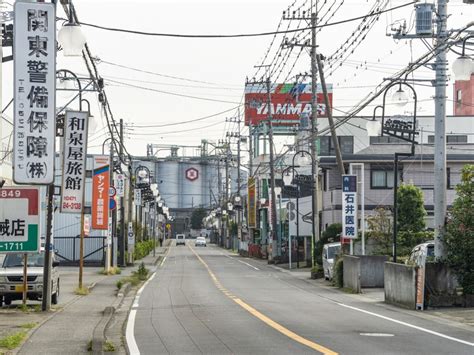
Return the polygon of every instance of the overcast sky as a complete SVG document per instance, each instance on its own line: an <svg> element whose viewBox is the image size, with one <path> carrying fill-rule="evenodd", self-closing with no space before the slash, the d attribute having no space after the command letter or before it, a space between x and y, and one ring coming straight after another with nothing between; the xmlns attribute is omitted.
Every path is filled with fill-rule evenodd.
<svg viewBox="0 0 474 355"><path fill-rule="evenodd" d="M217 140L225 137L225 131L235 129L235 124L225 124L225 118L234 115L235 111L191 124L157 128L139 127L149 124L159 125L194 119L234 108L241 102L246 76L252 77L255 72L254 65L261 64L262 58L270 44L272 36L230 39L189 39L152 37L106 31L82 26L93 55L104 61L98 65L99 72L105 79L107 94L116 119L123 118L127 124L127 145L131 154L146 155L146 143L189 145L198 145L201 139ZM273 31L277 28L283 11L294 0L257 0L183 1L140 0L128 1L106 0L75 0L74 4L81 21L100 25L145 31L187 34L225 34ZM382 16L361 44L327 81L334 85L334 103L336 109L347 111L383 79L398 71L427 50L422 41L396 41L385 35L392 22L405 19L409 27L413 22L414 8L410 6ZM321 16L328 10L338 10L330 22L367 14L376 1L354 0L340 0L321 1ZM318 34L319 51L328 56L348 39L361 21L325 28ZM461 0L450 0L449 5L449 28L459 28L473 20L474 6L464 5ZM105 137L104 122L94 92L86 95L93 104L93 113L98 122L98 133L92 136L89 150L96 153ZM435 89L428 87L417 87L420 100L420 114L430 114L435 110L431 97ZM85 75L87 71L81 58L66 59L59 52L57 69L66 68ZM8 102L12 96L12 62L3 65L4 73L2 87L3 103ZM309 70L309 55L303 52L289 76ZM290 55L278 80L285 80L298 53L297 49ZM434 78L434 73L424 68L414 76L420 78ZM266 62L270 62L282 40L279 35ZM181 97L151 90L163 91L202 98ZM400 5L407 1L390 1L388 8ZM116 66L124 66L154 73L148 74ZM452 114L452 102L448 100L448 114ZM286 29L290 22L284 21L279 29ZM64 95L59 95L58 104L64 103ZM57 16L66 16L59 6ZM451 82L447 92L452 101ZM451 64L456 56L450 53L449 57ZM298 21L290 23L291 28L297 27ZM189 80L177 80L165 76L172 76ZM296 6L303 4L304 0L296 0ZM12 116L11 109L6 115Z"/></svg>

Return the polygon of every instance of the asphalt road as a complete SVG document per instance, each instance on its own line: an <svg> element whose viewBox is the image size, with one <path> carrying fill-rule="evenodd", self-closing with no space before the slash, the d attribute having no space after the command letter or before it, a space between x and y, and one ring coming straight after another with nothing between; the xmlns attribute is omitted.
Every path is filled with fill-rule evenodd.
<svg viewBox="0 0 474 355"><path fill-rule="evenodd" d="M192 242L184 247L172 246L164 262L153 277L138 294L131 312L127 329L127 340L132 354L303 354L307 353L342 354L474 354L474 333L472 328L404 311L375 302L370 303L356 295L347 295L327 287L314 285L271 267L260 261L235 256L217 247L195 248Z"/></svg>

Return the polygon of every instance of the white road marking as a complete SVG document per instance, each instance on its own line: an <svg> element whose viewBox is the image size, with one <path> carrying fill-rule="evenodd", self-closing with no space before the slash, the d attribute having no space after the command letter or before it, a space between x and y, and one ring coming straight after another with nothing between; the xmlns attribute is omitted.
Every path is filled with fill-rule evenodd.
<svg viewBox="0 0 474 355"><path fill-rule="evenodd" d="M360 333L361 336L378 337L393 337L394 335L395 334L381 333Z"/></svg>
<svg viewBox="0 0 474 355"><path fill-rule="evenodd" d="M456 342L473 347L474 347L474 343L453 337L437 332L421 327L408 323L401 321L388 317L372 312L355 307L351 306L341 303L335 302L340 306L370 315L402 325L408 327L436 336Z"/></svg>
<svg viewBox="0 0 474 355"><path fill-rule="evenodd" d="M255 270L259 271L260 269L248 263L238 259L236 259L228 255L222 254L233 260L235 260L252 268Z"/></svg>
<svg viewBox="0 0 474 355"><path fill-rule="evenodd" d="M132 309L130 312L127 323L126 332L126 340L129 350L130 355L140 355L140 352L137 345L134 335L134 329L136 313L137 311Z"/></svg>

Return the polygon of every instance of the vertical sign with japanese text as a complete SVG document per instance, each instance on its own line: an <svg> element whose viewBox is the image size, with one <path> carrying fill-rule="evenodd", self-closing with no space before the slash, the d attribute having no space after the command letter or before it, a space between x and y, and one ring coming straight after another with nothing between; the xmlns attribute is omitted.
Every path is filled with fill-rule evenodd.
<svg viewBox="0 0 474 355"><path fill-rule="evenodd" d="M110 175L109 156L94 156L93 163L93 175L92 198L92 228L100 230L108 230L109 200Z"/></svg>
<svg viewBox="0 0 474 355"><path fill-rule="evenodd" d="M39 189L34 187L13 187L11 188L4 188L0 189L0 253L17 252L25 253L30 252L37 252L39 249L40 228L39 227L40 220L39 215Z"/></svg>
<svg viewBox="0 0 474 355"><path fill-rule="evenodd" d="M248 227L251 228L256 228L256 188L255 179L253 178L248 178Z"/></svg>
<svg viewBox="0 0 474 355"><path fill-rule="evenodd" d="M125 189L125 175L123 174L117 174L115 184L116 193L118 197L124 197Z"/></svg>
<svg viewBox="0 0 474 355"><path fill-rule="evenodd" d="M134 189L134 202L136 206L141 206L142 203L141 198L141 189Z"/></svg>
<svg viewBox="0 0 474 355"><path fill-rule="evenodd" d="M81 213L83 209L83 191L85 187L86 156L87 142L88 112L70 111L66 111L64 125L63 171L62 182L61 203L60 208L62 213Z"/></svg>
<svg viewBox="0 0 474 355"><path fill-rule="evenodd" d="M54 182L55 136L56 132L55 121L56 52L56 29L55 4L51 3L29 2L19 0L15 2L14 9L14 118L13 179L17 184L36 184L45 185Z"/></svg>
<svg viewBox="0 0 474 355"><path fill-rule="evenodd" d="M357 225L358 221L357 216L357 175L342 175L342 237L348 239L357 239Z"/></svg>

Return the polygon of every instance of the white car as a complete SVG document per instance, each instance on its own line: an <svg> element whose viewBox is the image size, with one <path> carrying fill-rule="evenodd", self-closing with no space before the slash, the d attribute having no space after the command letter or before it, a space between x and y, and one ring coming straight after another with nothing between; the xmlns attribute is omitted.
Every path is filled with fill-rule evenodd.
<svg viewBox="0 0 474 355"><path fill-rule="evenodd" d="M410 254L409 258L406 263L412 265L420 266L424 266L427 260L433 260L435 255L434 254L434 241L430 241L417 245L413 248Z"/></svg>
<svg viewBox="0 0 474 355"><path fill-rule="evenodd" d="M195 246L198 247L198 246L205 247L207 246L207 243L205 238L203 237L198 237L195 242Z"/></svg>
<svg viewBox="0 0 474 355"><path fill-rule="evenodd" d="M185 241L186 239L184 234L177 234L176 237L176 243L177 247L179 245L185 245L186 243Z"/></svg>
<svg viewBox="0 0 474 355"><path fill-rule="evenodd" d="M339 254L341 249L341 242L334 242L336 243L331 243L323 245L323 253L322 257L324 273L325 280L332 280L334 273L334 264L337 254Z"/></svg>
<svg viewBox="0 0 474 355"><path fill-rule="evenodd" d="M23 292L23 254L12 253L6 255L0 269L0 307L3 303L9 306L13 300L21 300ZM27 298L31 300L39 300L42 298L43 286L43 275L44 253L40 252L35 254L29 254L27 260ZM52 286L52 303L57 305L59 297L60 287L58 265L60 264L53 257L51 280Z"/></svg>

